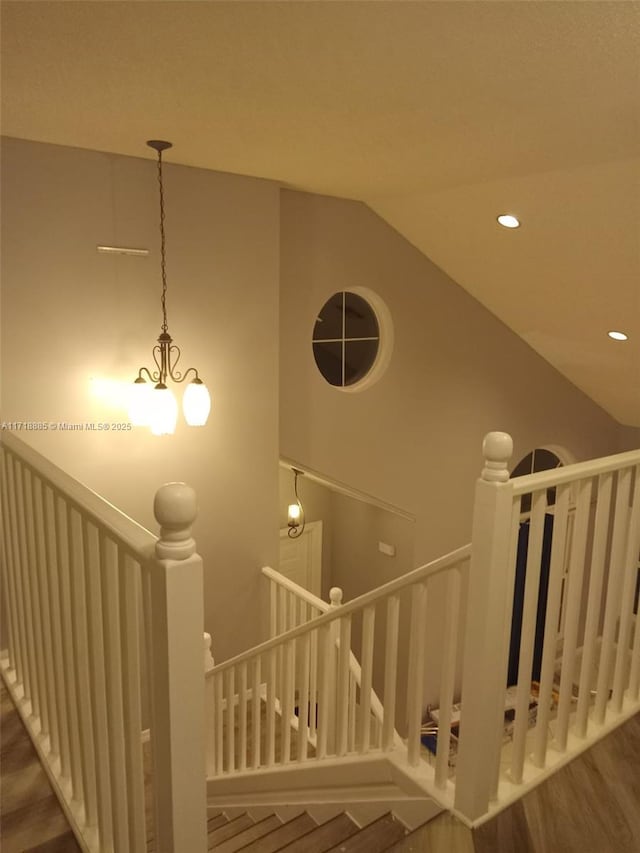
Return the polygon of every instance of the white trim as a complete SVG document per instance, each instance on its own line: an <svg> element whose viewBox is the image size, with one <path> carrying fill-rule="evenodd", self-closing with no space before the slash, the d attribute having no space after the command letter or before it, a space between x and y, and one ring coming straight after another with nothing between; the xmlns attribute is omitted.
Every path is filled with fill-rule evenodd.
<svg viewBox="0 0 640 853"><path fill-rule="evenodd" d="M311 565L311 581L309 590L315 597L320 597L322 581L322 557L323 523L320 519L313 522L306 522L303 532L294 538L288 536L289 528L281 528L279 532L280 540L285 539L292 539L292 541L299 541L305 537L310 537ZM284 579L289 579L282 573L279 559L279 566L278 570Z"/></svg>

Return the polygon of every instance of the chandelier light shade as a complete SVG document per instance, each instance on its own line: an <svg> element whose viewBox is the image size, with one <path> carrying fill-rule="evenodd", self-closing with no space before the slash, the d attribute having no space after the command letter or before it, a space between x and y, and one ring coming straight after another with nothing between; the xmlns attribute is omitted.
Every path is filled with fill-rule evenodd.
<svg viewBox="0 0 640 853"><path fill-rule="evenodd" d="M191 376L183 397L183 413L188 426L202 426L206 424L211 406L210 396L206 386L200 378L196 368L191 367L183 372L176 369L181 353L179 347L175 345L168 331L166 300L167 288L165 238L165 218L162 164L162 152L171 147L170 141L150 140L146 144L155 150L158 156L158 176L160 207L160 243L162 286L161 300L163 320L159 337L152 353L156 369L151 371L146 367L141 367L132 388L129 409L129 419L134 426L148 426L154 435L174 434L177 422L178 406L174 393L167 385L168 380L179 384Z"/></svg>
<svg viewBox="0 0 640 853"><path fill-rule="evenodd" d="M299 476L303 475L303 472L296 468L292 468L294 475L294 485L295 503L288 505L288 536L291 538L297 538L303 533L305 526L305 516L303 507L298 494L297 482Z"/></svg>

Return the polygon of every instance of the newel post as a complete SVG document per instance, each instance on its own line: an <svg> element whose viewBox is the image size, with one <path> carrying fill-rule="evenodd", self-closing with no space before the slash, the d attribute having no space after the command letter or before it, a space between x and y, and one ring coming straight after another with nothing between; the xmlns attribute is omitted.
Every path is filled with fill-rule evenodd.
<svg viewBox="0 0 640 853"><path fill-rule="evenodd" d="M156 836L158 853L177 853L181 851L204 853L207 849L206 826L206 794L203 653L203 568L190 530L197 514L195 490L183 483L169 483L159 488L154 501L154 515L160 526L160 535L150 567L152 642L151 680L152 708L151 742L153 755Z"/></svg>
<svg viewBox="0 0 640 853"><path fill-rule="evenodd" d="M469 820L475 820L486 812L495 789L502 736L508 640L508 624L511 614L510 590L512 595L515 566L515 541L511 533L512 501L512 484L509 480L509 463L513 450L512 438L505 432L490 432L483 441L484 468L476 485L473 519L468 599L465 626L460 739L456 773L455 807Z"/></svg>

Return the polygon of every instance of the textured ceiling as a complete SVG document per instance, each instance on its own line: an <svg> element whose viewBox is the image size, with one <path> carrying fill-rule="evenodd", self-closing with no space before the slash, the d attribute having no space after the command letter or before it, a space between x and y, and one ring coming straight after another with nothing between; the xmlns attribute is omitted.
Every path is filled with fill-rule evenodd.
<svg viewBox="0 0 640 853"><path fill-rule="evenodd" d="M455 2L144 2L2 2L2 130L5 135L145 157L144 139L169 137L175 144L167 159L190 165L275 179L291 187L363 200L620 422L640 426L640 2ZM510 233L496 226L495 215L506 210L521 216L523 227ZM618 345L606 338L608 329L624 329L631 339Z"/></svg>

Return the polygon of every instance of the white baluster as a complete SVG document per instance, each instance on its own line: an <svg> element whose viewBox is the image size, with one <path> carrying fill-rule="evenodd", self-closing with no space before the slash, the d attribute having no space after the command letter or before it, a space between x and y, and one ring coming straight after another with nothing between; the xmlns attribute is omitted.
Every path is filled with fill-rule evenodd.
<svg viewBox="0 0 640 853"><path fill-rule="evenodd" d="M409 648L407 695L408 729L408 761L411 766L417 766L420 758L421 740L420 741L423 704L425 669L425 651L426 611L427 589L425 583L415 585L412 589L411 613L409 635L410 639ZM442 711L444 704L444 699L440 704ZM448 648L445 646L445 656Z"/></svg>
<svg viewBox="0 0 640 853"><path fill-rule="evenodd" d="M184 483L170 483L160 488L155 497L154 512L161 529L151 567L151 587L153 614L154 649L159 650L152 660L152 700L155 706L152 745L154 756L154 781L156 834L160 848L201 853L206 852L206 785L204 707L204 683L202 675L203 601L203 578L202 563L191 535L191 527L197 515L196 493Z"/></svg>
<svg viewBox="0 0 640 853"><path fill-rule="evenodd" d="M585 738L587 729L587 719L591 698L591 689L595 658L595 647L602 608L602 593L606 548L611 508L612 483L613 479L612 474L608 473L601 476L598 481L597 500L591 561L588 601L583 644L582 660L579 678L579 692L575 729L577 736Z"/></svg>
<svg viewBox="0 0 640 853"><path fill-rule="evenodd" d="M235 671L234 667L230 667L226 672L226 691L227 725L226 730L227 738L227 772L232 773L235 769Z"/></svg>
<svg viewBox="0 0 640 853"><path fill-rule="evenodd" d="M291 751L291 720L293 715L294 703L294 641L290 641L283 647L283 691L281 701L281 764L289 763Z"/></svg>
<svg viewBox="0 0 640 853"><path fill-rule="evenodd" d="M349 687L351 644L351 617L348 616L339 620L339 647L337 673L336 681L337 685L337 705L336 755L341 756L346 754L348 746L349 715L355 713L355 708L351 709L349 705Z"/></svg>
<svg viewBox="0 0 640 853"><path fill-rule="evenodd" d="M443 789L447 786L449 749L451 730L451 712L454 696L455 674L455 668L457 656L457 640L459 625L460 584L459 569L453 569L448 573L447 582L447 597L445 614L444 637L444 656L441 675L440 696L440 702L441 712L439 722L435 777L436 786Z"/></svg>
<svg viewBox="0 0 640 853"><path fill-rule="evenodd" d="M273 648L267 654L267 693L266 700L267 704L266 733L266 754L265 758L267 767L273 767L275 760L275 705L276 699L275 692L277 661L277 649Z"/></svg>
<svg viewBox="0 0 640 853"><path fill-rule="evenodd" d="M239 691L239 733L240 737L239 744L239 771L242 772L246 770L247 764L247 716L248 697L247 682L247 661L240 663L239 676L240 680Z"/></svg>
<svg viewBox="0 0 640 853"><path fill-rule="evenodd" d="M215 707L214 714L215 746L214 752L215 764L215 775L222 775L224 768L224 715L223 692L223 673L215 673L213 677L214 683L214 703Z"/></svg>
<svg viewBox="0 0 640 853"><path fill-rule="evenodd" d="M15 499L9 488L9 474L8 467L11 462L9 453L3 446L1 450L2 472L2 517L3 541L8 591L7 599L11 616L10 622L11 652L11 664L15 673L17 684L22 685L24 667L20 633L16 583L17 559L15 554L16 550L16 543L13 534L11 516Z"/></svg>
<svg viewBox="0 0 640 853"><path fill-rule="evenodd" d="M315 714L315 702L312 706L310 699L310 635L305 633L298 641L300 664L300 689L298 711L298 721L297 756L298 763L306 760L308 753L308 745L310 716Z"/></svg>
<svg viewBox="0 0 640 853"><path fill-rule="evenodd" d="M359 743L359 751L363 754L368 753L371 739L371 704L375 617L375 604L364 608L362 626L362 650L360 703L361 707L361 713ZM374 745L378 745L374 738Z"/></svg>
<svg viewBox="0 0 640 853"><path fill-rule="evenodd" d="M46 690L46 700L49 722L50 748L52 753L59 754L59 730L54 670L53 649L53 637L51 617L51 596L45 537L43 505L44 497L44 485L41 479L34 474L32 493L33 505L32 509L36 534L36 552L37 580L41 595L42 643L41 653L44 659ZM84 613L84 603L80 606Z"/></svg>
<svg viewBox="0 0 640 853"><path fill-rule="evenodd" d="M260 740L261 732L261 700L260 696L261 684L260 663L261 659L259 655L253 662L252 695L252 750L251 765L253 769L257 769L260 765L261 757Z"/></svg>
<svg viewBox="0 0 640 853"><path fill-rule="evenodd" d="M333 716L332 707L330 701L331 694L330 677L332 672L331 659L335 653L335 648L331 632L331 626L325 625L318 629L318 658L319 668L318 701L317 744L317 755L319 759L325 758L328 752L329 732Z"/></svg>
<svg viewBox="0 0 640 853"><path fill-rule="evenodd" d="M130 839L130 846L133 852L146 847L145 796L143 755L141 738L142 718L141 682L142 678L140 651L142 637L140 624L142 571L140 564L120 551L118 584L120 596L119 604L122 635L122 666L123 710L128 812ZM89 566L85 560L85 572Z"/></svg>
<svg viewBox="0 0 640 853"><path fill-rule="evenodd" d="M622 710L623 700L628 673L629 661L629 652L635 593L638 576L638 555L640 551L640 466L636 466L635 470L633 494L629 514L627 540L623 565L624 569L623 587L621 597L621 610L614 673L611 704L614 711L619 714Z"/></svg>
<svg viewBox="0 0 640 853"><path fill-rule="evenodd" d="M393 746L395 727L396 693L397 671L398 639L400 604L399 596L393 595L387 600L387 617L385 651L384 690L384 708L382 732L382 750L390 750Z"/></svg>
<svg viewBox="0 0 640 853"><path fill-rule="evenodd" d="M525 575L525 588L521 623L515 722L511 766L511 780L518 784L522 782L522 778L525 754L525 743L528 727L528 713L531 689L531 678L539 592L546 504L546 488L532 493L532 509L529 534Z"/></svg>
<svg viewBox="0 0 640 853"><path fill-rule="evenodd" d="M204 645L205 700L206 759L206 766L207 778L216 775L215 752L216 741L215 732L215 723L216 717L214 679L208 675L213 669L215 664L211 649L212 645L212 638L210 634L205 632L203 635Z"/></svg>
<svg viewBox="0 0 640 853"><path fill-rule="evenodd" d="M98 817L97 804L96 774L90 692L91 688L90 675L91 664L88 653L87 621L85 575L87 570L83 538L84 532L81 517L74 511L69 508L67 514L67 532L69 564L70 600L72 612L72 625L74 637L74 666L76 681L76 693L78 701L78 715L81 767L83 782L85 818L88 825L93 826L97 824Z"/></svg>
<svg viewBox="0 0 640 853"><path fill-rule="evenodd" d="M616 628L619 614L625 550L627 534L628 513L622 508L628 508L632 469L625 469L617 472L616 505L611 542L607 595L604 620L593 719L601 726L604 722L606 708L609 696L611 669L613 660Z"/></svg>
<svg viewBox="0 0 640 853"><path fill-rule="evenodd" d="M509 565L512 515L512 485L509 481L508 463L513 449L513 442L507 433L494 432L487 435L483 445L485 464L476 488L472 534L472 550L469 579L462 689L462 724L456 775L457 779L455 806L471 821L487 812L501 741L506 672L497 662L505 661L508 633L505 629L505 621L509 618L513 599L506 601L514 567Z"/></svg>
<svg viewBox="0 0 640 853"><path fill-rule="evenodd" d="M536 766L545 767L552 695L558 636L558 625L562 593L562 584L564 575L565 551L569 519L568 513L571 485L562 485L557 489L550 565L547 603L538 709L534 740L533 761Z"/></svg>

